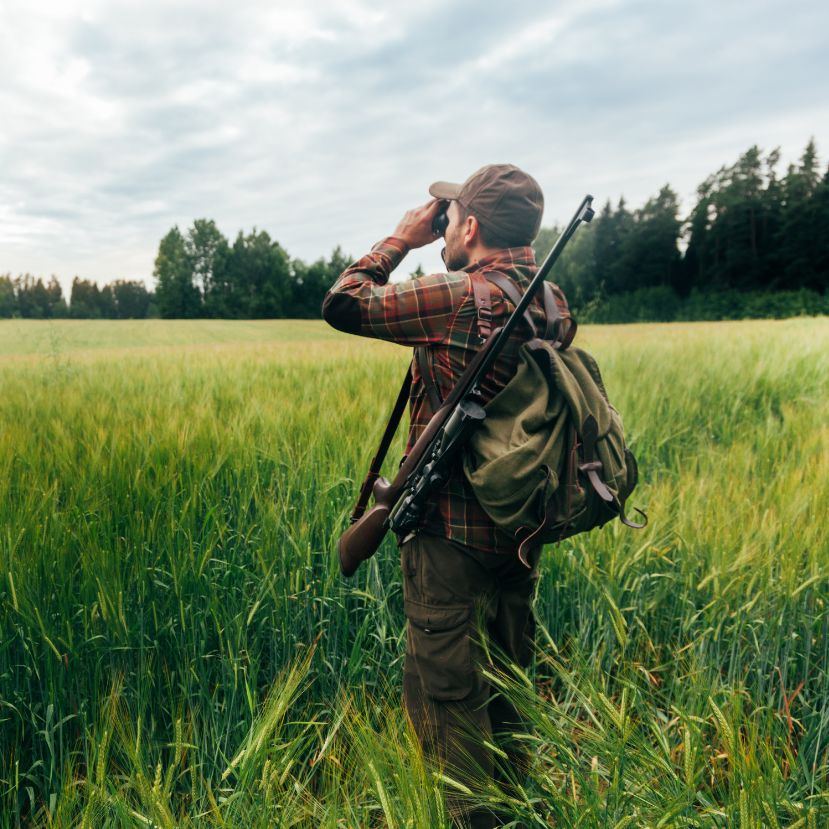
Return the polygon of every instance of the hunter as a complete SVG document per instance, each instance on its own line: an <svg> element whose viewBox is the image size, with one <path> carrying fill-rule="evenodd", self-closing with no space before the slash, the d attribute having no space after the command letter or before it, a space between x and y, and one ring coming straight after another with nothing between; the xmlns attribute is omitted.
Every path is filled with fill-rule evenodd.
<svg viewBox="0 0 829 829"><path fill-rule="evenodd" d="M403 579L404 608L408 623L403 684L403 702L426 756L444 765L447 774L470 786L493 778L502 785L521 780L527 771L527 756L509 735L523 728L514 706L492 689L480 670L492 659L527 666L531 660L535 628L533 612L540 546L529 552L529 568L518 560L516 541L496 526L477 502L459 464L426 513L418 531L398 540ZM532 243L540 228L544 195L535 179L512 164L492 164L479 169L462 184L436 182L428 188L433 200L407 212L392 233L344 271L324 297L323 318L337 330L416 348L411 370L409 450L489 332L506 320L514 307L496 282L507 278L523 294L537 270ZM446 215L442 256L448 271L389 283L389 276L410 250L435 242L434 220L444 210ZM487 402L513 377L520 345L530 337L527 326L518 326L479 389ZM460 826L495 827L507 818L484 810L465 811L462 802L450 800L449 806ZM541 331L546 320L540 291L529 311ZM497 762L483 742L496 743L510 760Z"/></svg>

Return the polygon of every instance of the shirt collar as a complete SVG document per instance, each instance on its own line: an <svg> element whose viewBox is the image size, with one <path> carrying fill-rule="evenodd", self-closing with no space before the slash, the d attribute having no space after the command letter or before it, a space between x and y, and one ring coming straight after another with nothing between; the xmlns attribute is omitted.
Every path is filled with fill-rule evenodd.
<svg viewBox="0 0 829 829"><path fill-rule="evenodd" d="M481 270L508 270L520 266L535 268L536 266L534 251L531 246L520 246L499 250L463 268L465 272L469 273Z"/></svg>

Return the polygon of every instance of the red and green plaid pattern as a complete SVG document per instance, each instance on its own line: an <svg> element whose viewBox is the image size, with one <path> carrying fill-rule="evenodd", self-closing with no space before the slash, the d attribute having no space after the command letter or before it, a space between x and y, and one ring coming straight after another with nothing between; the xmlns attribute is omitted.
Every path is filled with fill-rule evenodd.
<svg viewBox="0 0 829 829"><path fill-rule="evenodd" d="M523 292L537 271L532 247L519 247L501 250L453 274L440 273L389 284L388 277L409 250L405 243L392 236L376 244L369 253L347 268L326 295L326 304L342 317L343 329L364 336L386 340L406 346L428 346L428 356L433 375L444 399L481 344L470 273L497 271L510 277ZM486 552L516 553L517 543L494 525L478 503L458 465L424 517L423 529ZM519 346L531 335L525 322L518 325L480 388L485 402L490 400L511 378L517 364ZM433 413L416 361L413 360L410 399L410 427L407 452L427 425ZM497 286L491 284L492 328L502 325L513 309ZM545 319L540 291L530 309L541 331ZM339 328L337 317L328 310L325 318Z"/></svg>

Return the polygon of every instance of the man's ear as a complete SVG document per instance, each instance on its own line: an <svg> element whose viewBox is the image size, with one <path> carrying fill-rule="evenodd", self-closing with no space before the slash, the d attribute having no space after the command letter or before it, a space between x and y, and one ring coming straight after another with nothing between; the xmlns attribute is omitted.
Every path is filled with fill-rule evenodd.
<svg viewBox="0 0 829 829"><path fill-rule="evenodd" d="M473 245L476 241L478 237L479 227L476 217L472 215L468 215L465 219L463 240L466 245Z"/></svg>

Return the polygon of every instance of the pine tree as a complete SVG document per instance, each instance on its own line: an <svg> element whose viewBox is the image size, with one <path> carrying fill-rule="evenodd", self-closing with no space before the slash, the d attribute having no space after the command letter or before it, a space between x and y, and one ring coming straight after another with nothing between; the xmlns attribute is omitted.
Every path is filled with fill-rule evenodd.
<svg viewBox="0 0 829 829"><path fill-rule="evenodd" d="M730 167L723 166L698 187L698 200L688 220L689 238L683 270L684 288L692 284L701 288L724 289L756 289L766 286L770 278L768 258L773 252L779 212L774 201L779 190L773 170L780 152L773 150L764 161L759 147L753 145Z"/></svg>
<svg viewBox="0 0 829 829"><path fill-rule="evenodd" d="M49 311L48 316L52 318L60 318L68 316L68 309L62 293L62 288L56 276L52 275L46 287L46 292L48 300Z"/></svg>
<svg viewBox="0 0 829 829"><path fill-rule="evenodd" d="M628 249L626 243L633 221L622 196L615 211L608 200L598 217L599 220L595 230L595 263L598 286L601 293L613 294L622 292L629 287L629 266L625 259Z"/></svg>
<svg viewBox="0 0 829 829"><path fill-rule="evenodd" d="M24 318L45 319L51 316L50 294L43 282L42 278L36 278L28 273L17 277L14 281L14 285L20 316Z"/></svg>
<svg viewBox="0 0 829 829"><path fill-rule="evenodd" d="M826 229L829 228L829 165L813 196L814 248L814 255L815 289L824 292L829 291L829 234Z"/></svg>
<svg viewBox="0 0 829 829"><path fill-rule="evenodd" d="M72 318L99 318L101 314L100 291L96 283L74 276L71 288L69 313Z"/></svg>
<svg viewBox="0 0 829 829"><path fill-rule="evenodd" d="M568 243L549 275L549 279L560 287L566 296L570 309L574 314L587 303L595 299L599 291L599 282L597 278L596 251L597 230L602 219L598 215L588 224L581 227ZM560 235L561 230L557 225L550 228L542 228L533 244L536 262L540 266Z"/></svg>
<svg viewBox="0 0 829 829"><path fill-rule="evenodd" d="M99 290L99 306L101 318L108 319L114 319L118 317L116 302L111 286L107 284Z"/></svg>
<svg viewBox="0 0 829 829"><path fill-rule="evenodd" d="M826 284L825 272L821 273L819 264L822 240L826 233L826 225L820 223L821 179L815 142L813 138L807 145L800 159L799 165L790 165L782 186L784 201L778 243L781 260L781 272L780 287L788 289L806 288L819 289Z"/></svg>
<svg viewBox="0 0 829 829"><path fill-rule="evenodd" d="M657 196L648 200L643 208L636 210L629 230L622 241L621 259L624 266L623 283L628 290L644 287L661 286L672 286L676 283L680 256L677 244L680 230L678 215L679 206L676 193L667 184L662 187Z"/></svg>

